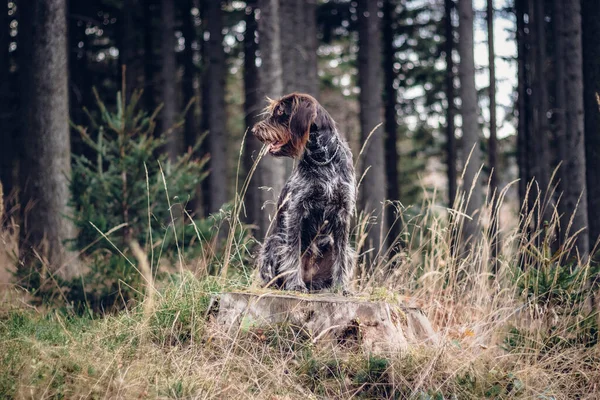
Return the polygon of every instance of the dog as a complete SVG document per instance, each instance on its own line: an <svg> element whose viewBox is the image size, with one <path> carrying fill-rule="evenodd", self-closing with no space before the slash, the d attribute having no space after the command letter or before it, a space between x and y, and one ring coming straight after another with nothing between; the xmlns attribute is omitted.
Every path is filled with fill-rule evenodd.
<svg viewBox="0 0 600 400"><path fill-rule="evenodd" d="M265 118L253 126L252 133L263 143L267 145L269 154L276 157L290 157L298 160L278 199L275 221L259 253L258 266L264 285L300 292L316 291L330 288L347 294L354 267L355 254L349 243L351 219L355 209L356 185L352 154L348 145L339 135L334 121L325 109L309 94L291 93L278 100L270 100L264 112Z"/></svg>

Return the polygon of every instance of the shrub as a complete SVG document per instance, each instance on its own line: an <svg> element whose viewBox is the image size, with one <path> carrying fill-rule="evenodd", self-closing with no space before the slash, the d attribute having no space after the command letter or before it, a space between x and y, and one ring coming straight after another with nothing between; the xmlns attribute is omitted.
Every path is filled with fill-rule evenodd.
<svg viewBox="0 0 600 400"><path fill-rule="evenodd" d="M186 216L186 206L194 200L197 186L207 175L205 167L209 157L195 158L194 151L201 143L172 162L164 150L169 135L154 135L158 108L151 115L137 108L142 92L136 91L128 102L118 93L115 111L108 110L95 91L99 111L96 118L91 113L89 127L75 126L93 156L74 155L71 188L72 193L71 204L74 211L73 219L79 233L72 245L83 254L89 264L89 271L69 284L70 289L67 295L70 301L84 302L93 308L110 307L120 298L125 301L133 296L142 278L127 250L131 241L140 242L151 256L152 274L157 275L160 257L174 258L190 249L194 240L210 240L212 220L195 221L195 227Z"/></svg>

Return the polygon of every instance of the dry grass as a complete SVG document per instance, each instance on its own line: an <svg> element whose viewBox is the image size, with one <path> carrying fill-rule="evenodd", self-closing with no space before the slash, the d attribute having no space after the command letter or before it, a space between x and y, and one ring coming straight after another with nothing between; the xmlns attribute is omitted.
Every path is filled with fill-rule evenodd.
<svg viewBox="0 0 600 400"><path fill-rule="evenodd" d="M554 232L559 220L556 214L545 224L538 215L547 202L538 198L530 211L523 207L515 226L501 226L497 261L491 259L489 228L490 204L502 207L507 190L489 196L478 216L483 233L467 247L459 247L468 193L457 199L452 209L439 206L435 195L419 206L407 209L399 204L386 204L385 213L397 208L402 222L401 251L379 254L374 265L359 263L354 283L355 290L380 299L399 300L418 305L425 311L443 339L438 347L412 347L408 352L384 358L329 345L315 346L308 337L292 327L276 326L269 330L240 331L232 337L224 334L205 316L212 294L240 286L241 274L228 261L246 250L234 234L249 180L239 186L239 196L229 217L225 262L213 277L206 274L214 252L208 245L199 260L182 260L186 271L173 275L169 282L153 282L142 250L135 251L142 272L148 274L145 295L139 302L115 315L91 317L76 316L66 308L42 312L16 300L18 287L5 293L0 308L0 398L252 398L263 399L362 398L477 399L481 398L600 399L600 348L585 307L586 285L592 272L588 260L567 264L566 251L552 252ZM360 254L364 255L370 216L357 214L353 237ZM564 285L558 274L561 269L577 271L570 285ZM550 282L544 281L538 271L546 271ZM581 294L577 301L569 301L571 295Z"/></svg>

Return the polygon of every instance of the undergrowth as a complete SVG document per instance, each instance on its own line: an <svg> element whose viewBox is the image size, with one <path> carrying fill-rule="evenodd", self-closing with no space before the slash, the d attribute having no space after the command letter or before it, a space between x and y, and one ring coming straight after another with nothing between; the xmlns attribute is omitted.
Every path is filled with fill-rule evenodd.
<svg viewBox="0 0 600 400"><path fill-rule="evenodd" d="M534 338L515 330L508 332L503 346L496 346L485 339L485 344L469 333L454 337L447 335L445 344L438 347L414 347L405 353L384 357L334 346L316 345L307 336L288 326L275 326L268 330L250 330L231 337L215 327L210 317L206 318L211 296L224 290L239 289L239 282L224 282L210 277L200 279L187 272L176 276L157 293L152 313L145 312L143 303L115 315L77 315L64 310L44 311L24 307L16 302L18 288L6 295L0 316L0 398L205 398L417 398L421 399L538 398L594 398L600 377L600 351L574 342L560 348L534 350L538 344L526 342Z"/></svg>

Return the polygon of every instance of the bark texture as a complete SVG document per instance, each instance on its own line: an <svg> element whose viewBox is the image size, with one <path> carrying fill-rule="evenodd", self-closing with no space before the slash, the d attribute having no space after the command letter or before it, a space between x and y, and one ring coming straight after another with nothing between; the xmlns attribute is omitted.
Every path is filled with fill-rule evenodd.
<svg viewBox="0 0 600 400"><path fill-rule="evenodd" d="M586 162L584 129L583 78L581 15L580 1L570 1L563 4L564 14L564 54L566 77L565 87L566 99L566 158L564 164L567 182L564 182L562 203L564 203L564 209L568 212L561 225L563 236L572 235L581 230L577 237L576 246L578 253L584 257L588 255L589 251L587 194L586 189ZM569 230L565 225L572 217L572 224Z"/></svg>
<svg viewBox="0 0 600 400"><path fill-rule="evenodd" d="M496 83L495 60L494 23L494 13L493 0L487 0L487 7L488 50L489 78L490 119L488 149L488 160L490 172L489 188L490 194L493 198L491 207L492 211L489 234L491 241L491 252L493 259L493 273L496 274L497 270L497 263L495 260L497 256L499 243L498 238L498 206L497 197L499 194L499 189L498 184L499 180L498 176L499 172L497 158L497 131L496 108Z"/></svg>
<svg viewBox="0 0 600 400"><path fill-rule="evenodd" d="M317 0L307 0L301 6L300 11L303 12L304 22L304 29L300 31L300 36L303 40L303 46L304 50L303 59L304 71L302 75L301 86L301 90L312 95L318 99L319 97L319 84L318 69L317 50L318 46L317 27Z"/></svg>
<svg viewBox="0 0 600 400"><path fill-rule="evenodd" d="M138 88L138 77L139 77L137 61L138 57L137 51L138 47L137 38L137 29L135 16L135 12L138 6L137 0L124 0L121 16L121 34L122 32L119 56L121 65L126 67L125 73L126 89L127 98L129 98L133 90Z"/></svg>
<svg viewBox="0 0 600 400"><path fill-rule="evenodd" d="M259 82L259 102L264 102L266 97L277 98L283 95L283 90L279 11L279 0L258 0L258 6L260 10L260 16L258 21L259 47L261 58L261 65L258 72ZM255 195L260 211L258 223L262 236L266 234L270 224L270 219L269 215L274 216L275 212L275 202L284 184L285 176L284 160L267 155L259 163L249 188L250 194ZM258 142L254 136L247 139ZM263 147L258 143L257 148ZM266 191L265 188L272 188Z"/></svg>
<svg viewBox="0 0 600 400"><path fill-rule="evenodd" d="M398 171L399 165L399 157L397 147L397 131L398 129L396 108L397 104L397 95L394 83L396 76L394 69L395 56L394 39L394 32L395 6L391 0L385 0L383 4L383 18L382 22L383 42L384 97L385 162L386 178L387 184L387 199L391 201L400 201L400 184ZM390 208L387 213L387 225L391 228L388 243L391 247L398 241L401 230L401 220L395 208Z"/></svg>
<svg viewBox="0 0 600 400"><path fill-rule="evenodd" d="M555 81L554 128L555 126L555 135L557 143L557 150L558 162L562 162L567 159L566 148L566 130L565 119L566 101L565 84L566 80L564 58L564 12L562 8L563 4L563 0L553 0L553 21L554 57ZM559 176L562 183L567 179L565 166L563 164L559 171ZM563 203L560 203L561 211L564 211Z"/></svg>
<svg viewBox="0 0 600 400"><path fill-rule="evenodd" d="M534 9L530 13L530 21L533 38L533 47L535 59L533 71L532 93L534 97L533 129L529 144L529 155L531 162L530 168L531 178L535 180L539 188L539 192L533 186L531 193L530 204L534 203L535 198L539 196L541 202L551 203L547 195L551 171L551 159L549 147L550 138L548 114L549 106L546 65L547 66L545 9L543 1L534 1L530 6ZM540 225L542 225L541 221L547 221L551 220L552 208L551 204L542 204L543 208L538 218L541 218Z"/></svg>
<svg viewBox="0 0 600 400"><path fill-rule="evenodd" d="M455 118L456 112L455 99L454 76L455 78L453 57L454 45L454 28L452 22L452 11L454 7L454 0L444 0L445 12L444 20L445 38L445 42L444 46L446 67L445 87L447 103L446 118L446 159L448 187L448 206L452 207L456 198L457 189L456 161L457 157L455 127Z"/></svg>
<svg viewBox="0 0 600 400"><path fill-rule="evenodd" d="M525 18L526 0L515 0L515 7L517 31L517 42L518 80L517 93L518 121L517 144L517 160L519 171L519 181L518 186L520 205L526 201L526 192L529 174L527 158L528 126L528 109L529 97L527 91L528 86L527 69L527 48L526 44L527 40Z"/></svg>
<svg viewBox="0 0 600 400"><path fill-rule="evenodd" d="M157 0L143 0L143 16L144 20L143 35L144 54L143 58L144 64L144 102L145 106L148 111L154 111L156 104L156 88L157 84L156 79L156 68L154 48L156 43L155 36L156 28L154 23L156 15L157 6L155 2Z"/></svg>
<svg viewBox="0 0 600 400"><path fill-rule="evenodd" d="M317 97L318 93L317 60L316 56L317 42L316 19L316 0L280 0L280 24L283 91L284 95L291 92L303 92Z"/></svg>
<svg viewBox="0 0 600 400"><path fill-rule="evenodd" d="M162 46L161 51L161 101L163 104L163 108L161 112L161 128L163 132L168 132L169 138L167 150L171 160L175 160L183 151L183 141L181 130L175 127L178 112L177 91L177 70L175 48L175 6L173 0L161 0L161 42Z"/></svg>
<svg viewBox="0 0 600 400"><path fill-rule="evenodd" d="M463 236L465 244L478 240L481 234L481 228L479 222L479 214L482 204L482 186L478 174L482 164L482 155L480 147L481 134L478 122L478 113L477 92L475 84L474 48L473 35L473 22L474 14L471 0L458 0L459 24L459 36L458 49L460 57L459 72L461 85L460 92L462 103L461 109L462 121L462 155L464 172L463 189L466 202L466 212L472 219L464 219Z"/></svg>
<svg viewBox="0 0 600 400"><path fill-rule="evenodd" d="M328 295L318 295L304 296L277 294L224 293L212 299L214 307L211 311L216 314L216 323L234 335L240 330L245 331L252 329L272 329L279 324L289 324L307 333L312 341L319 344L349 344L354 342L366 351L379 354L394 353L407 350L410 346L423 345L436 345L439 340L428 319L420 309L414 307Z"/></svg>
<svg viewBox="0 0 600 400"><path fill-rule="evenodd" d="M21 81L22 87L22 123L24 144L21 177L22 202L24 212L22 229L25 248L33 247L46 256L52 269L60 269L59 273L65 277L72 277L78 273L76 258L67 251L63 241L75 237L75 230L68 216L70 212L67 204L69 199L70 159L68 75L66 0L52 0L42 1L26 0L19 3L25 12L19 29L22 35Z"/></svg>
<svg viewBox="0 0 600 400"><path fill-rule="evenodd" d="M196 66L194 60L196 53L194 46L197 40L196 28L194 24L194 19L191 14L191 10L194 5L194 0L187 0L182 3L181 11L183 23L183 35L185 40L184 59L184 71L182 84L182 88L184 103L186 105L196 97L196 85L197 81ZM185 115L184 135L184 140L186 149L195 145L198 139L199 134L197 121L195 111L196 107L192 107Z"/></svg>
<svg viewBox="0 0 600 400"><path fill-rule="evenodd" d="M387 224L382 212L383 204L386 197L386 185L384 147L384 130L380 128L376 129L372 135L368 137L375 127L382 122L382 62L380 22L378 1L359 0L357 10L358 14L359 36L358 64L360 93L359 97L360 111L361 139L362 144L368 140L362 155L362 171L369 169L364 177L360 189L361 206L366 213L371 213L377 219L370 227L367 243L367 248L374 248L373 254L383 256L386 252L385 236L387 232Z"/></svg>
<svg viewBox="0 0 600 400"><path fill-rule="evenodd" d="M243 162L244 170L247 177L251 172L252 168L261 148L260 142L254 138L250 130L258 120L258 115L261 108L259 94L258 69L256 65L256 54L258 50L256 13L256 0L247 1L246 13L245 17L246 27L244 41L244 96L245 94L244 106L246 131L246 138L244 143ZM247 190L244 198L246 222L250 224L258 224L261 212L259 201L258 190L254 188Z"/></svg>
<svg viewBox="0 0 600 400"><path fill-rule="evenodd" d="M6 1L2 0L0 2L0 181L3 185L5 190L5 195L8 195L12 189L13 183L13 168L14 158L11 149L13 149L13 133L10 124L10 110L9 97L10 93L9 54L9 46L10 40L9 29L9 20ZM2 214L0 214L0 222L2 219Z"/></svg>
<svg viewBox="0 0 600 400"><path fill-rule="evenodd" d="M279 9L280 37L283 94L295 92L308 93L318 98L317 59L316 0L279 0L280 5ZM286 178L291 174L294 163L292 159L284 159Z"/></svg>
<svg viewBox="0 0 600 400"><path fill-rule="evenodd" d="M600 236L600 116L599 105L596 97L600 92L600 48L597 43L600 38L600 2L594 1L582 1L583 51L584 97L585 117L585 137L588 211L589 225L589 247L595 246Z"/></svg>
<svg viewBox="0 0 600 400"><path fill-rule="evenodd" d="M206 54L208 58L206 62L207 98L203 99L206 103L209 137L210 159L209 192L207 197L209 206L209 213L216 213L228 199L227 194L228 183L227 166L227 141L225 99L225 82L226 66L222 32L223 26L221 7L221 1L207 1L205 7L210 37L207 43Z"/></svg>

